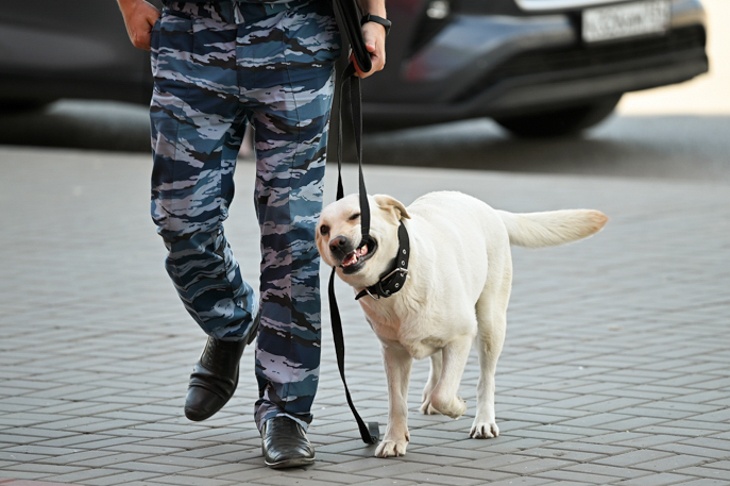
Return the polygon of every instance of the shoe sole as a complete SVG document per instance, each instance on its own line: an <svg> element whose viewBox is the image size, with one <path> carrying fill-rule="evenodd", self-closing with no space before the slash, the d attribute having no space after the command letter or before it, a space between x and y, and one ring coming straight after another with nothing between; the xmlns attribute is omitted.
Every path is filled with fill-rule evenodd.
<svg viewBox="0 0 730 486"><path fill-rule="evenodd" d="M276 462L264 461L267 466L273 469L284 469L298 467L302 467L310 465L314 463L315 459L313 458L298 458L285 460Z"/></svg>

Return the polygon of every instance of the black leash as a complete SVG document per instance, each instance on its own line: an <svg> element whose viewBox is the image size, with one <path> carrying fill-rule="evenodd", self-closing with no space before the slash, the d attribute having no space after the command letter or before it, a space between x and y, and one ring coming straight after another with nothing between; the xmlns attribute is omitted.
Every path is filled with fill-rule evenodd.
<svg viewBox="0 0 730 486"><path fill-rule="evenodd" d="M343 73L340 94L338 110L339 114L338 167L337 200L344 198L344 192L341 173L343 141L343 124L345 120L350 120L356 147L356 155L359 167L359 191L361 210L361 225L362 241L366 241L369 237L370 215L369 207L362 168L362 146L361 142L362 124L360 79L356 74L354 66L351 62ZM374 444L378 443L380 435L378 422L365 423L357 411L348 388L345 375L345 349L341 318L337 303L334 284L335 280L336 268L333 267L329 282L328 290L330 305L331 322L339 372L343 383L348 404L358 425L362 441L368 444ZM349 109L349 114L343 110L343 98L348 98L345 107Z"/></svg>
<svg viewBox="0 0 730 486"><path fill-rule="evenodd" d="M350 120L351 124L351 130L355 144L359 175L359 194L361 213L361 232L364 240L369 237L370 223L370 212L362 166L362 109L361 80L356 74L354 65L351 61L342 74L338 111L340 115L339 126L338 155L338 175L337 200L344 197L341 173L341 167L343 156L343 123L345 119ZM347 101L344 105L350 111L346 113L342 107L345 97Z"/></svg>

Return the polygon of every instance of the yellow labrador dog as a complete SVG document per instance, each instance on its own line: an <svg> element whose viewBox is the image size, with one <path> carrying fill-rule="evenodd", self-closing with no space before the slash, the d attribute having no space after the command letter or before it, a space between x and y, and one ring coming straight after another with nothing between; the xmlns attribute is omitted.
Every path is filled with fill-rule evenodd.
<svg viewBox="0 0 730 486"><path fill-rule="evenodd" d="M431 357L430 375L422 396L421 412L427 414L439 413L456 419L466 412L466 404L457 394L471 347L476 338L481 369L477 390L477 409L470 436L474 438L489 438L499 435L494 406L495 370L505 337L507 308L511 290L512 270L510 244L533 248L554 246L585 238L601 230L608 219L603 213L593 210L565 210L517 214L494 209L482 201L458 192L434 192L420 197L407 208L394 198L384 195L368 196L371 212L371 238L361 241L359 195L351 195L327 206L321 215L316 238L319 252L326 263L337 268L338 277L354 288L369 323L382 344L389 395L389 416L385 435L374 454L379 457L404 455L409 441L407 422L407 393L412 360Z"/></svg>

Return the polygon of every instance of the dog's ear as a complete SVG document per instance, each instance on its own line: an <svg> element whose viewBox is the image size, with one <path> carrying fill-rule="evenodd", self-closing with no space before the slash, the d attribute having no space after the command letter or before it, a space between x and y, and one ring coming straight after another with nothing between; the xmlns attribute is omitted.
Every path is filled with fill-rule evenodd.
<svg viewBox="0 0 730 486"><path fill-rule="evenodd" d="M374 198L375 201L379 207L387 211L392 211L395 215L397 220L399 221L403 219L409 219L410 217L406 209L405 205L396 199L390 196L386 195L375 195Z"/></svg>

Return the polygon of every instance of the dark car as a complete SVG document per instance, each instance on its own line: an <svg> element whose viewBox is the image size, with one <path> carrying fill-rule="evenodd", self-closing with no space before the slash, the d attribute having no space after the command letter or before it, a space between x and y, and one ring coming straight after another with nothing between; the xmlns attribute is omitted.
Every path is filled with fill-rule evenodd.
<svg viewBox="0 0 730 486"><path fill-rule="evenodd" d="M387 0L388 14L393 23L387 46L388 69L363 83L365 127L376 129L404 127L488 116L515 134L529 136L566 134L586 128L609 116L624 93L686 81L708 70L704 10L697 0ZM93 0L17 2L0 12L0 106L40 104L60 98L99 98L148 103L151 83L148 54L131 47L115 2Z"/></svg>

